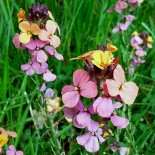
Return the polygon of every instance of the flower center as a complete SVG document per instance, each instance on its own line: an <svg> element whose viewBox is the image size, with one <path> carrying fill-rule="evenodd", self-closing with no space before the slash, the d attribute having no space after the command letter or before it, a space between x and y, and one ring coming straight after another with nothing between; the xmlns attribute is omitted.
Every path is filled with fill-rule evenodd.
<svg viewBox="0 0 155 155"><path fill-rule="evenodd" d="M50 40L52 38L52 34L50 34L49 37Z"/></svg>
<svg viewBox="0 0 155 155"><path fill-rule="evenodd" d="M84 111L87 112L87 108L84 108Z"/></svg>
<svg viewBox="0 0 155 155"><path fill-rule="evenodd" d="M27 32L28 35L32 35L32 32L30 31Z"/></svg>
<svg viewBox="0 0 155 155"><path fill-rule="evenodd" d="M36 47L37 52L39 50L41 49L38 47Z"/></svg>
<svg viewBox="0 0 155 155"><path fill-rule="evenodd" d="M122 84L119 89L120 90L122 90L124 87L124 85Z"/></svg>
<svg viewBox="0 0 155 155"><path fill-rule="evenodd" d="M74 90L77 91L80 89L78 87L74 87Z"/></svg>
<svg viewBox="0 0 155 155"><path fill-rule="evenodd" d="M91 132L92 136L96 135L95 134L95 132Z"/></svg>

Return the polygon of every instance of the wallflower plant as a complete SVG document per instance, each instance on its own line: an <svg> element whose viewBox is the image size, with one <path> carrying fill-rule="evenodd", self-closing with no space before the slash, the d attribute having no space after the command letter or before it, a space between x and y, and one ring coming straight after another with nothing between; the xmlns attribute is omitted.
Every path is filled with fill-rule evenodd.
<svg viewBox="0 0 155 155"><path fill-rule="evenodd" d="M108 138L110 136L110 132L104 130L103 126L107 126L109 128L108 122L111 122L111 125L115 126L121 129L125 128L129 124L129 120L117 115L117 111L115 109L121 110L122 106L123 106L123 102L129 105L133 103L138 93L138 88L136 84L132 82L125 82L125 75L122 67L118 63L118 59L114 57L113 52L119 49L113 45L109 44L106 46L99 47L99 50L90 51L82 55L72 59L82 59L86 68L86 71L80 69L76 70L73 74L73 84L69 85L63 87L62 92L62 100L65 105L64 112L66 118L72 119L74 126L78 128L82 129L86 128L87 132L85 134L81 135L76 138L78 144L83 145L88 152L97 152L99 149L99 144L105 142ZM89 99L88 105L82 102L82 96Z"/></svg>

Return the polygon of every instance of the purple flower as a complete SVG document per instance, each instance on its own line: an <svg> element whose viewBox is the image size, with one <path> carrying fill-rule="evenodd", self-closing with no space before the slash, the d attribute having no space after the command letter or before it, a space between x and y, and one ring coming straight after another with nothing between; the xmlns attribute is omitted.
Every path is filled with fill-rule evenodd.
<svg viewBox="0 0 155 155"><path fill-rule="evenodd" d="M139 57L145 56L146 55L146 51L144 51L140 46L138 49L137 47L135 54Z"/></svg>
<svg viewBox="0 0 155 155"><path fill-rule="evenodd" d="M86 132L86 133L82 135L77 137L76 139L78 144L84 146L87 151L90 152L97 152L99 149L99 141L102 142L104 142L106 139L102 137L102 130L103 129L99 128L99 123L92 120L89 126L88 127L88 132Z"/></svg>
<svg viewBox="0 0 155 155"><path fill-rule="evenodd" d="M117 23L117 26L111 31L114 33L118 32L118 31L122 32L126 30L127 30L127 29L129 25L127 23L123 24L125 23Z"/></svg>
<svg viewBox="0 0 155 155"><path fill-rule="evenodd" d="M72 119L73 119L73 123L75 127L76 126L78 128L85 128L87 125L88 127L91 121L91 116L89 115L94 113L94 112L91 107L87 108L88 109L84 108L84 107L80 99L79 101L75 107L74 108L70 108L66 107L64 109L64 113L65 117Z"/></svg>
<svg viewBox="0 0 155 155"><path fill-rule="evenodd" d="M43 48L47 43L47 42L39 40L40 39L34 39L36 40L31 39L29 43L25 44L25 47L27 47L31 53L33 56L34 54L34 56L39 63L43 63L43 62L47 61L48 58L46 54L41 48Z"/></svg>
<svg viewBox="0 0 155 155"><path fill-rule="evenodd" d="M35 72L39 74L40 64L33 59L31 59L31 61L30 59L28 63L21 66L21 70L26 71L26 74L30 76L32 76Z"/></svg>
<svg viewBox="0 0 155 155"><path fill-rule="evenodd" d="M50 82L55 80L56 79L56 75L55 74L51 74L53 73L48 69L43 73L43 78L46 82Z"/></svg>
<svg viewBox="0 0 155 155"><path fill-rule="evenodd" d="M122 32L128 29L129 26L135 18L135 17L131 15L127 15L122 17L126 20L125 23L122 23L118 22L116 27L111 31L114 33L115 33L119 31Z"/></svg>
<svg viewBox="0 0 155 155"><path fill-rule="evenodd" d="M109 98L98 97L94 102L93 104L94 110L99 116L105 118L109 118L114 126L115 126L121 129L126 127L129 123L129 121L125 118L120 117L116 115L115 114L114 112L115 108L119 108L123 106L122 105L120 102L116 102L115 104L112 103L112 99L110 98Z"/></svg>
<svg viewBox="0 0 155 155"><path fill-rule="evenodd" d="M11 146L10 144L9 149L6 153L6 155L23 155L23 152L21 151L16 151L15 147L12 145Z"/></svg>

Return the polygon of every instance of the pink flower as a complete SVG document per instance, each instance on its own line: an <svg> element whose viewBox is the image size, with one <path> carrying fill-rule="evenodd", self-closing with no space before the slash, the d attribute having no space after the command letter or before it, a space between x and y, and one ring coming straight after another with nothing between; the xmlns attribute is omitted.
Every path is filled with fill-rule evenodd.
<svg viewBox="0 0 155 155"><path fill-rule="evenodd" d="M46 27L46 30L42 29L38 35L39 39L43 41L49 41L50 42L50 46L51 45L55 48L59 46L60 44L60 38L55 35L54 34L57 28L57 26L54 21L50 20L47 20L45 27Z"/></svg>
<svg viewBox="0 0 155 155"><path fill-rule="evenodd" d="M117 31L123 32L123 31L127 30L127 29L129 25L126 23L117 23L117 26L111 31L114 33L119 32Z"/></svg>
<svg viewBox="0 0 155 155"><path fill-rule="evenodd" d="M73 75L73 84L71 85L64 86L62 90L62 98L63 102L67 107L72 108L76 106L80 98L80 96L82 96L88 98L92 98L96 97L97 93L97 87L95 83L96 82L90 81L90 78L89 73L81 69L79 69L75 71Z"/></svg>
<svg viewBox="0 0 155 155"><path fill-rule="evenodd" d="M137 47L135 54L140 57L145 56L146 55L146 51L144 51L140 46L138 49Z"/></svg>
<svg viewBox="0 0 155 155"><path fill-rule="evenodd" d="M10 144L9 149L6 153L6 155L23 155L23 152L21 151L16 151L15 147L12 145L11 146Z"/></svg>
<svg viewBox="0 0 155 155"><path fill-rule="evenodd" d="M109 98L98 97L94 102L93 104L94 110L99 116L105 118L109 118L114 126L115 126L121 129L126 127L129 123L129 122L126 118L120 117L115 114L114 113L115 108L121 108L122 106L123 105L119 102L117 102L114 104L113 105L112 100L113 99Z"/></svg>
<svg viewBox="0 0 155 155"><path fill-rule="evenodd" d="M35 72L38 73L39 73L40 65L38 62L34 61L34 59L31 59L31 61L30 59L28 63L21 66L21 70L26 71L26 74L30 76L32 76Z"/></svg>
<svg viewBox="0 0 155 155"><path fill-rule="evenodd" d="M107 140L102 137L103 132L102 134L102 130L103 129L99 128L99 123L92 120L89 126L88 127L88 132L86 132L86 133L82 135L77 137L76 139L78 144L84 146L87 151L90 152L97 152L99 149L99 141L101 142L105 142L103 141Z"/></svg>
<svg viewBox="0 0 155 155"><path fill-rule="evenodd" d="M16 33L13 39L13 42L16 48L22 50L26 49L25 48L25 46L24 45L20 43L19 39L19 35L20 34Z"/></svg>
<svg viewBox="0 0 155 155"><path fill-rule="evenodd" d="M88 127L91 121L91 117L90 114L91 114L95 111L92 111L91 107L87 108L88 109L84 108L84 107L80 99L79 101L75 107L74 108L70 108L66 107L64 109L64 113L65 117L70 118L68 119L73 119L73 123L75 127L76 126L78 128L85 128L87 125Z"/></svg>
<svg viewBox="0 0 155 155"><path fill-rule="evenodd" d="M52 74L52 73L48 68L45 72L44 74L43 72L43 78L46 82L50 82L55 80L56 79L56 75Z"/></svg>
<svg viewBox="0 0 155 155"><path fill-rule="evenodd" d="M130 105L131 104L132 104L137 96L138 92L138 88L136 84L132 82L125 82L125 77L124 72L121 66L119 65L118 64L114 71L113 76L114 80L111 79L107 79L106 82L109 94L114 97L117 97L115 96L120 95L121 98L123 102Z"/></svg>
<svg viewBox="0 0 155 155"><path fill-rule="evenodd" d="M43 62L47 61L48 58L46 54L41 48L43 48L47 43L47 42L39 40L40 39L34 39L36 40L31 39L29 43L25 44L25 48L26 47L30 50L32 55L34 55L34 56L39 63L43 63Z"/></svg>
<svg viewBox="0 0 155 155"><path fill-rule="evenodd" d="M119 13L121 13L123 9L127 8L128 6L126 2L122 0L118 0L118 1L114 7L114 10Z"/></svg>
<svg viewBox="0 0 155 155"><path fill-rule="evenodd" d="M123 31L127 30L129 26L135 18L134 16L130 15L125 15L127 16L123 16L126 21L124 22L126 23L117 23L117 26L111 31L114 33L115 33L119 31L123 32Z"/></svg>

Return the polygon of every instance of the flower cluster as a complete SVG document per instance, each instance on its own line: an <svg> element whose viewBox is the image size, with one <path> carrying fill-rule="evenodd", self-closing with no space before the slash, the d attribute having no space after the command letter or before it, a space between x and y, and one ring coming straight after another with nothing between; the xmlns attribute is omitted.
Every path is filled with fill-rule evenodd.
<svg viewBox="0 0 155 155"><path fill-rule="evenodd" d="M128 3L127 0L118 0L114 6L113 7L109 9L109 13L113 11L113 10L117 12L118 13L122 13L122 9L123 10L135 4L141 5L140 4L145 0L128 0Z"/></svg>
<svg viewBox="0 0 155 155"><path fill-rule="evenodd" d="M22 50L27 49L28 53L31 57L31 58L28 62L28 63L21 65L21 69L26 72L27 75L31 76L35 73L36 73L42 76L43 80L46 82L50 82L55 80L56 79L56 75L52 73L51 69L49 69L47 61L49 57L53 56L57 59L59 60L63 60L63 56L57 52L55 48L57 48L60 44L60 38L55 34L57 30L59 35L60 35L60 29L58 25L54 20L52 13L48 10L47 6L42 5L38 2L33 4L29 8L29 14L27 17L24 10L20 9L19 13L16 15L18 16L19 28L21 31L20 33L16 33L14 37L13 42L16 48Z"/></svg>
<svg viewBox="0 0 155 155"><path fill-rule="evenodd" d="M64 86L62 90L62 100L65 105L64 111L65 117L72 119L74 126L81 129L86 128L87 132L81 135L76 138L78 144L84 146L87 151L91 152L95 152L99 150L99 142L104 142L110 135L112 133L108 125L110 120L111 124L118 128L122 129L126 127L130 122L125 118L121 117L117 115L117 109L119 109L124 105L120 102L123 102L129 105L133 104L134 101L138 93L138 88L136 84L132 82L125 82L125 76L124 72L122 68L118 63L118 58L114 58L113 53L118 50L115 46L111 44L107 44L107 46L103 46L98 48L98 50L91 51L72 59L78 59L83 60L87 71L80 69L76 70L73 74L73 84ZM89 104L85 104L82 100L82 97L89 99Z"/></svg>
<svg viewBox="0 0 155 155"><path fill-rule="evenodd" d="M123 12L121 11L125 9L129 7L127 6L133 6L134 4L138 5L136 4L141 5L139 4L143 2L143 0L128 0L128 4L126 0L118 0L116 4L114 5L116 6L114 6L107 11L109 12L110 14L113 10L120 14ZM122 23L123 22L118 22L116 27L111 31L114 33L115 33L119 31L122 32L128 29L129 26L135 18L133 15L127 14L129 15L124 15L122 19L126 21Z"/></svg>
<svg viewBox="0 0 155 155"><path fill-rule="evenodd" d="M135 31L132 35L131 38L130 42L132 47L135 51L132 55L131 63L130 68L130 73L133 74L134 72L134 68L145 62L146 61L141 59L148 53L143 49L147 48L145 47L152 48L152 44L151 44L153 41L152 37L150 36L146 33L145 32L139 33Z"/></svg>
<svg viewBox="0 0 155 155"><path fill-rule="evenodd" d="M17 137L17 133L13 131L6 131L4 128L0 127L0 155L2 153L2 149L4 145L8 143L9 139L9 137L17 138L15 137ZM18 153L20 154L18 155L23 155L23 152L22 151L18 151L16 152L16 151L13 145L10 145L9 147L10 151L9 149L6 153L6 155L15 155L13 154ZM14 150L11 150L15 152L11 152L10 153L11 149L12 149Z"/></svg>

